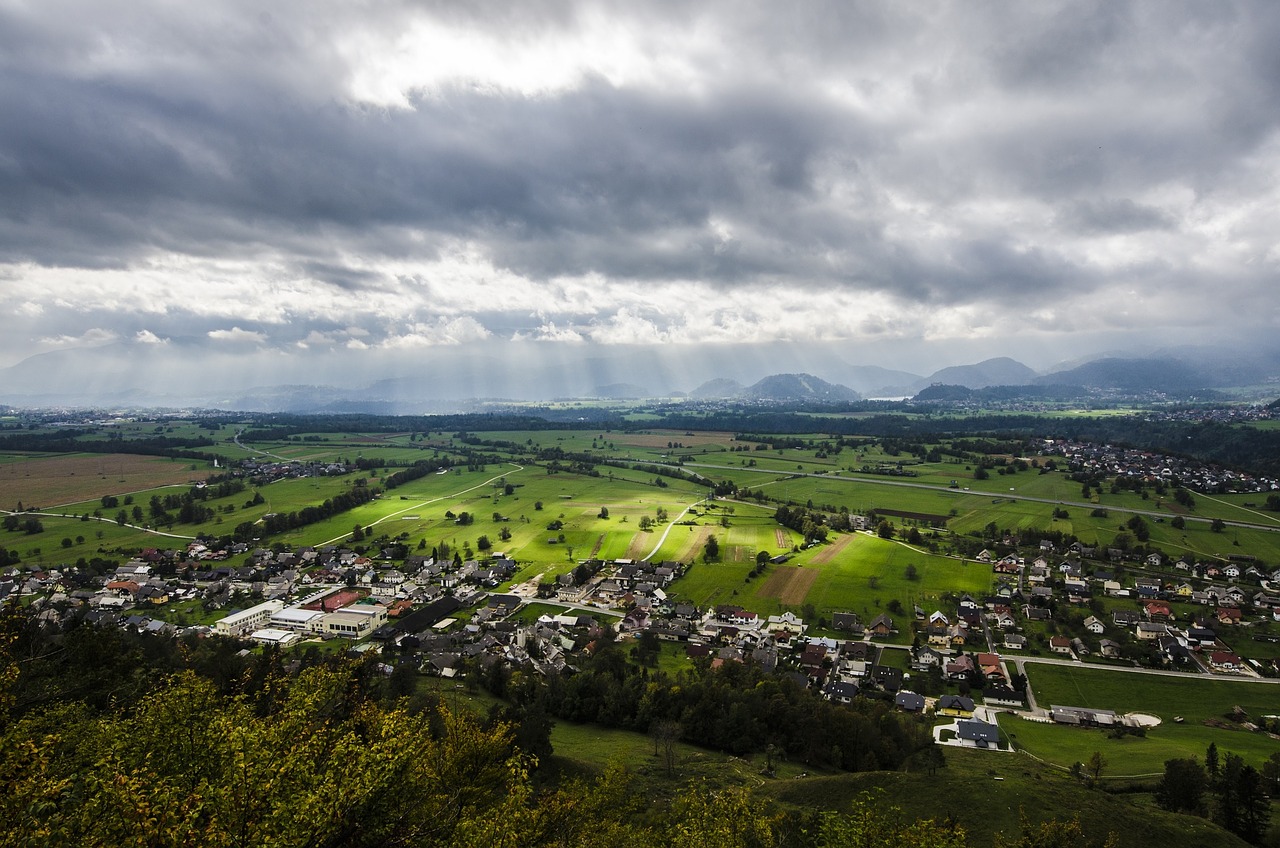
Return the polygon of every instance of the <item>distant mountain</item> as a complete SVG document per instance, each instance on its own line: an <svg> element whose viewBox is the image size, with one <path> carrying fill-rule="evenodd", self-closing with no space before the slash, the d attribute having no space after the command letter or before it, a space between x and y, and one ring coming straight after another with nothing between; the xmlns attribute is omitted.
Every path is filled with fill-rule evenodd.
<svg viewBox="0 0 1280 848"><path fill-rule="evenodd" d="M926 383L964 386L973 389L1004 385L1026 385L1032 383L1037 376L1037 372L1022 363L1007 357L998 357L971 365L946 367L936 372L927 378Z"/></svg>
<svg viewBox="0 0 1280 848"><path fill-rule="evenodd" d="M1121 358L1104 358L1064 371L1059 371L1036 378L1034 382L1041 385L1071 385L1136 392L1182 392L1209 387L1216 383L1214 379L1188 363L1170 358L1125 359Z"/></svg>
<svg viewBox="0 0 1280 848"><path fill-rule="evenodd" d="M812 375L811 374L777 374L766 377L746 389L744 395L752 399L782 401L818 401L837 402L856 401L862 399L859 394L846 386L829 383Z"/></svg>
<svg viewBox="0 0 1280 848"><path fill-rule="evenodd" d="M912 395L921 384L927 384L922 376L913 373L874 366L862 365L839 369L839 374L844 384L866 397L895 397Z"/></svg>
<svg viewBox="0 0 1280 848"><path fill-rule="evenodd" d="M738 381L726 378L716 378L702 384L689 393L689 397L696 399L723 399L740 397L745 393L745 387Z"/></svg>

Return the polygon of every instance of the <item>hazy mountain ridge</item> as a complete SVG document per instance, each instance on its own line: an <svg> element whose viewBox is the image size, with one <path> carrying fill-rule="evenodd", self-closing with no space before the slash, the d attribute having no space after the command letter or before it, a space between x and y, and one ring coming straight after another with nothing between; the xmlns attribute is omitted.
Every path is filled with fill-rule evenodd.
<svg viewBox="0 0 1280 848"><path fill-rule="evenodd" d="M765 377L745 390L745 397L760 400L791 401L820 401L843 402L861 400L861 395L846 386L831 383L809 374L776 374Z"/></svg>
<svg viewBox="0 0 1280 848"><path fill-rule="evenodd" d="M431 349L415 360L333 352L317 363L287 362L271 370L247 367L252 360L233 350L217 357L195 356L197 348L181 339L161 344L126 342L37 354L0 371L0 403L31 407L72 406L194 407L270 411L311 412L366 408L403 415L461 411L488 400L534 401L592 397L613 399L680 398L687 391L692 399L846 402L868 397L912 397L935 383L984 390L1002 386L1077 386L1096 391L1193 393L1210 389L1280 385L1280 345L1249 347L1178 347L1087 358L1040 373L1009 356L947 366L924 377L908 371L845 362L836 351L824 360L813 348L766 347L739 351L720 349L659 350L637 347L577 358L567 350L529 347L529 356L506 360L482 348Z"/></svg>

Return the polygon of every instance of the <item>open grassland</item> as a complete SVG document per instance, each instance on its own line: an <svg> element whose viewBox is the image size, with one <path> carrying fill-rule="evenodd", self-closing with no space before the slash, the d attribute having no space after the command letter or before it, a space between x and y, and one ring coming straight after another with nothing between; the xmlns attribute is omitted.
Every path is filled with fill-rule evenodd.
<svg viewBox="0 0 1280 848"><path fill-rule="evenodd" d="M1102 753L1109 763L1108 771L1113 776L1160 776L1167 760L1175 758L1203 758L1208 745L1216 744L1219 751L1237 753L1257 768L1273 753L1280 750L1280 742L1258 734L1217 729L1198 724L1164 725L1148 730L1144 737L1127 736L1117 739L1104 730L1061 726L1031 722L1010 714L1001 714L999 720L1002 730L1022 749L1048 763L1067 770L1074 762L1084 762L1096 751Z"/></svg>
<svg viewBox="0 0 1280 848"><path fill-rule="evenodd" d="M1105 731L1040 724L1002 714L1001 725L1019 746L1050 763L1064 767L1087 758L1096 749L1110 760L1112 774L1144 774L1162 772L1165 760L1177 757L1202 757L1209 744L1214 742L1221 751L1234 751L1256 766L1280 748L1280 741L1258 733L1207 726L1203 721L1222 719L1238 705L1253 717L1280 712L1280 685L1138 674L1028 663L1027 674L1038 703L1044 708L1054 704L1114 710L1119 713L1142 712L1159 716L1163 722L1140 737L1109 738ZM1180 724L1174 721L1175 715L1185 718Z"/></svg>
<svg viewBox="0 0 1280 848"><path fill-rule="evenodd" d="M0 463L0 506L13 510L20 500L26 507L37 506L47 509L70 503L100 498L105 495L122 495L164 485L183 485L206 478L212 471L208 463L128 454L95 454L46 455L35 457L15 456L8 462Z"/></svg>
<svg viewBox="0 0 1280 848"><path fill-rule="evenodd" d="M850 534L829 545L841 549L818 565L814 561L828 549L820 546L795 556L787 565L768 565L764 575L751 582L747 579L755 560L698 564L673 585L672 592L697 604L734 603L763 614L772 614L811 603L820 615L836 611L854 611L871 618L896 599L909 611L911 603L938 606L942 593L984 592L991 586L990 566L925 553L905 545L864 534ZM900 637L909 641L910 635L907 619L899 616ZM915 579L907 578L907 565L915 567Z"/></svg>
<svg viewBox="0 0 1280 848"><path fill-rule="evenodd" d="M1157 715L1167 723L1172 723L1175 716L1182 715L1188 724L1221 717L1238 704L1253 716L1277 712L1280 705L1280 685L1189 676L1166 676L1115 672L1071 666L1027 663L1027 673L1038 703L1046 707L1053 703L1115 710L1120 713L1141 712ZM1273 742L1279 751L1280 742Z"/></svg>
<svg viewBox="0 0 1280 848"><path fill-rule="evenodd" d="M990 587L992 575L989 566L921 552L906 545L865 534L853 534L853 540L832 561L822 565L813 565L810 561L822 548L806 552L792 561L820 572L807 600L820 610L850 610L873 615L879 610L875 602L897 599L909 610L912 603L936 606L942 594L982 593ZM916 579L907 578L907 566L914 566Z"/></svg>

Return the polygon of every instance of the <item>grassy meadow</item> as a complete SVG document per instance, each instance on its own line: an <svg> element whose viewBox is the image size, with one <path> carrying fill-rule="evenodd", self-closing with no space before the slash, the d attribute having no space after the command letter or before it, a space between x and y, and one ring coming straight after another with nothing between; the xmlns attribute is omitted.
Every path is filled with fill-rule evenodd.
<svg viewBox="0 0 1280 848"><path fill-rule="evenodd" d="M1050 763L1064 768L1088 758L1096 749L1108 758L1112 775L1136 775L1160 773L1167 758L1202 757L1210 742L1220 750L1238 753L1255 766L1280 749L1280 741L1263 734L1205 724L1221 720L1238 705L1252 717L1280 713L1280 686L1266 683L1124 673L1092 668L1028 663L1027 676L1040 706L1062 705L1114 710L1119 713L1140 712L1158 716L1162 723L1141 737L1110 738L1107 731L1040 724L1003 713L1000 725L1022 749Z"/></svg>

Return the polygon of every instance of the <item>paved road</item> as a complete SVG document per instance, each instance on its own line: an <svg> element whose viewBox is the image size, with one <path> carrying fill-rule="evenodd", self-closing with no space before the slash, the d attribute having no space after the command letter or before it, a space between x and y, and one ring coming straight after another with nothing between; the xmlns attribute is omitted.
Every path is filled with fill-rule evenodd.
<svg viewBox="0 0 1280 848"><path fill-rule="evenodd" d="M1018 666L1021 673L1025 673L1023 663L1035 663L1049 665L1069 666L1074 668L1095 669L1124 673L1152 675L1187 679L1280 685L1280 678L1245 677L1232 675L1215 675L1123 666L1116 666L1037 657L1010 657L1005 658Z"/></svg>

